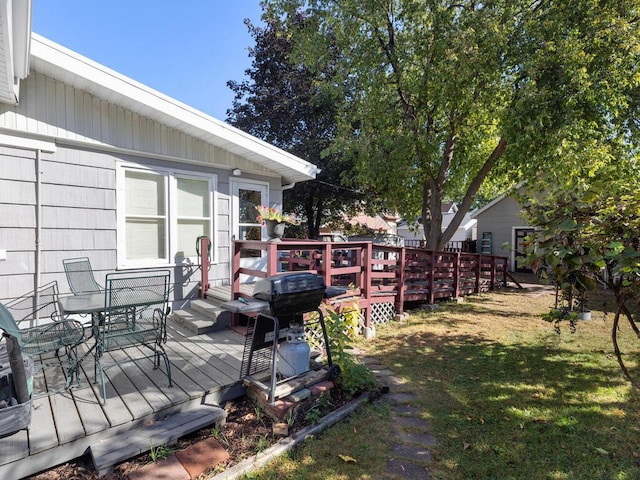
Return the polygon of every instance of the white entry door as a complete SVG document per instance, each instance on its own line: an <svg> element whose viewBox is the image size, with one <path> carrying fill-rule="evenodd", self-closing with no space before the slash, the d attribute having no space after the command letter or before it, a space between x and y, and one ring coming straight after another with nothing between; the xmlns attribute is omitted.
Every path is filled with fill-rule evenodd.
<svg viewBox="0 0 640 480"><path fill-rule="evenodd" d="M261 224L256 219L258 214L256 208L260 205L268 205L268 184L240 181L232 181L231 185L232 197L232 234L234 239L241 240L262 240L265 234ZM241 258L241 267L262 270L266 270L266 254L258 250L243 251ZM241 275L241 283L247 283L255 281L254 277Z"/></svg>

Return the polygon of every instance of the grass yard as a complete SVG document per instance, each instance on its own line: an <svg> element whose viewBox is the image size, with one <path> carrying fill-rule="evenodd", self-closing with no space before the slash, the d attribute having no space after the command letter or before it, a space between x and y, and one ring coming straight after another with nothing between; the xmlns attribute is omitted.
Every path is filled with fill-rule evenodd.
<svg viewBox="0 0 640 480"><path fill-rule="evenodd" d="M431 451L433 459L430 468L433 477L442 480L465 479L546 479L551 480L640 479L640 395L623 376L613 353L611 338L612 313L607 318L592 304L592 320L579 323L575 334L565 325L559 335L539 315L553 306L553 295L526 296L520 291L511 289L466 298L463 303L445 303L435 312L414 311L407 322L379 327L376 339L363 345L367 352L407 381L406 387L418 395L416 405L432 426L432 432L438 443ZM250 478L369 479L383 478L384 467L390 451L391 424L388 409L381 402L365 408L347 422L334 427ZM638 339L621 341L625 348L637 350ZM358 463L345 463L337 456L338 452L355 458Z"/></svg>

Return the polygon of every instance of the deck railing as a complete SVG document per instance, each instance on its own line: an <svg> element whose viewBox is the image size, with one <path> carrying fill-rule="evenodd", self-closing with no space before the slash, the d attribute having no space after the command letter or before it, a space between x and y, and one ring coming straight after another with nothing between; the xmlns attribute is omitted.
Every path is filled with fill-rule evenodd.
<svg viewBox="0 0 640 480"><path fill-rule="evenodd" d="M233 241L232 290L234 300L240 297L240 285L244 275L255 279L289 271L308 271L322 275L326 284L347 287L347 294L334 299L332 303L357 300L364 315L364 327L370 326L372 307L377 304L392 304L396 313L401 314L410 302L420 302L432 304L438 299L453 298L493 289L507 282L508 257L475 253L436 251L417 248L388 246L364 242L335 243L296 239L279 242Z"/></svg>

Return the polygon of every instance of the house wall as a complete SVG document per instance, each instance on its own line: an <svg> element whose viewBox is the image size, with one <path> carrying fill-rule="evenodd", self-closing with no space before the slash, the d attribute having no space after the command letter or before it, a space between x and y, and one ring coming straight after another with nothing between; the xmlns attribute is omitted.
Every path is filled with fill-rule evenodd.
<svg viewBox="0 0 640 480"><path fill-rule="evenodd" d="M57 279L62 294L69 291L62 264L64 258L89 256L98 279L118 267L117 248L117 164L125 162L211 174L217 177L214 243L217 261L208 272L211 285L228 284L230 279L231 207L229 184L230 167L242 169L243 175L234 179L258 180L269 183L269 204L282 203L281 179L259 165L182 133L39 74L33 73L22 86L21 102L18 106L0 105L0 135L20 135L28 144L30 139L55 143L55 152L41 152L40 286ZM0 261L0 302L33 291L35 284L36 259L36 154L33 150L0 146L0 249L7 250L7 261ZM197 289L200 275L194 268L171 265L173 281L191 280L176 286L174 301L192 296Z"/></svg>
<svg viewBox="0 0 640 480"><path fill-rule="evenodd" d="M493 254L500 255L511 255L512 250L506 250L501 246L506 242L513 246L513 228L528 225L521 217L521 205L512 197L504 197L504 198L476 216L477 222L478 248L480 252L482 236L484 232L492 232ZM513 267L512 261L509 268Z"/></svg>
<svg viewBox="0 0 640 480"><path fill-rule="evenodd" d="M0 104L0 130L5 129L9 131L55 139L59 143L78 144L87 147L92 145L101 149L117 149L121 152L140 153L148 156L219 167L239 168L244 172L274 177L272 172L260 165L218 147L206 143L172 127L164 125L82 90L75 88L36 72L31 72L28 78L21 82L20 104L16 105Z"/></svg>

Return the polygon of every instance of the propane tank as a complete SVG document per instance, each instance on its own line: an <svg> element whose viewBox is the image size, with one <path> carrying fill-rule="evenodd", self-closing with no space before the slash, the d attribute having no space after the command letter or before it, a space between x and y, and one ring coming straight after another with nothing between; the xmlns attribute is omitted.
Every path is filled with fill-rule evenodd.
<svg viewBox="0 0 640 480"><path fill-rule="evenodd" d="M285 377L293 377L309 370L310 354L310 348L305 339L304 327L297 325L291 325L287 333L286 341L280 344L278 348L278 372Z"/></svg>

